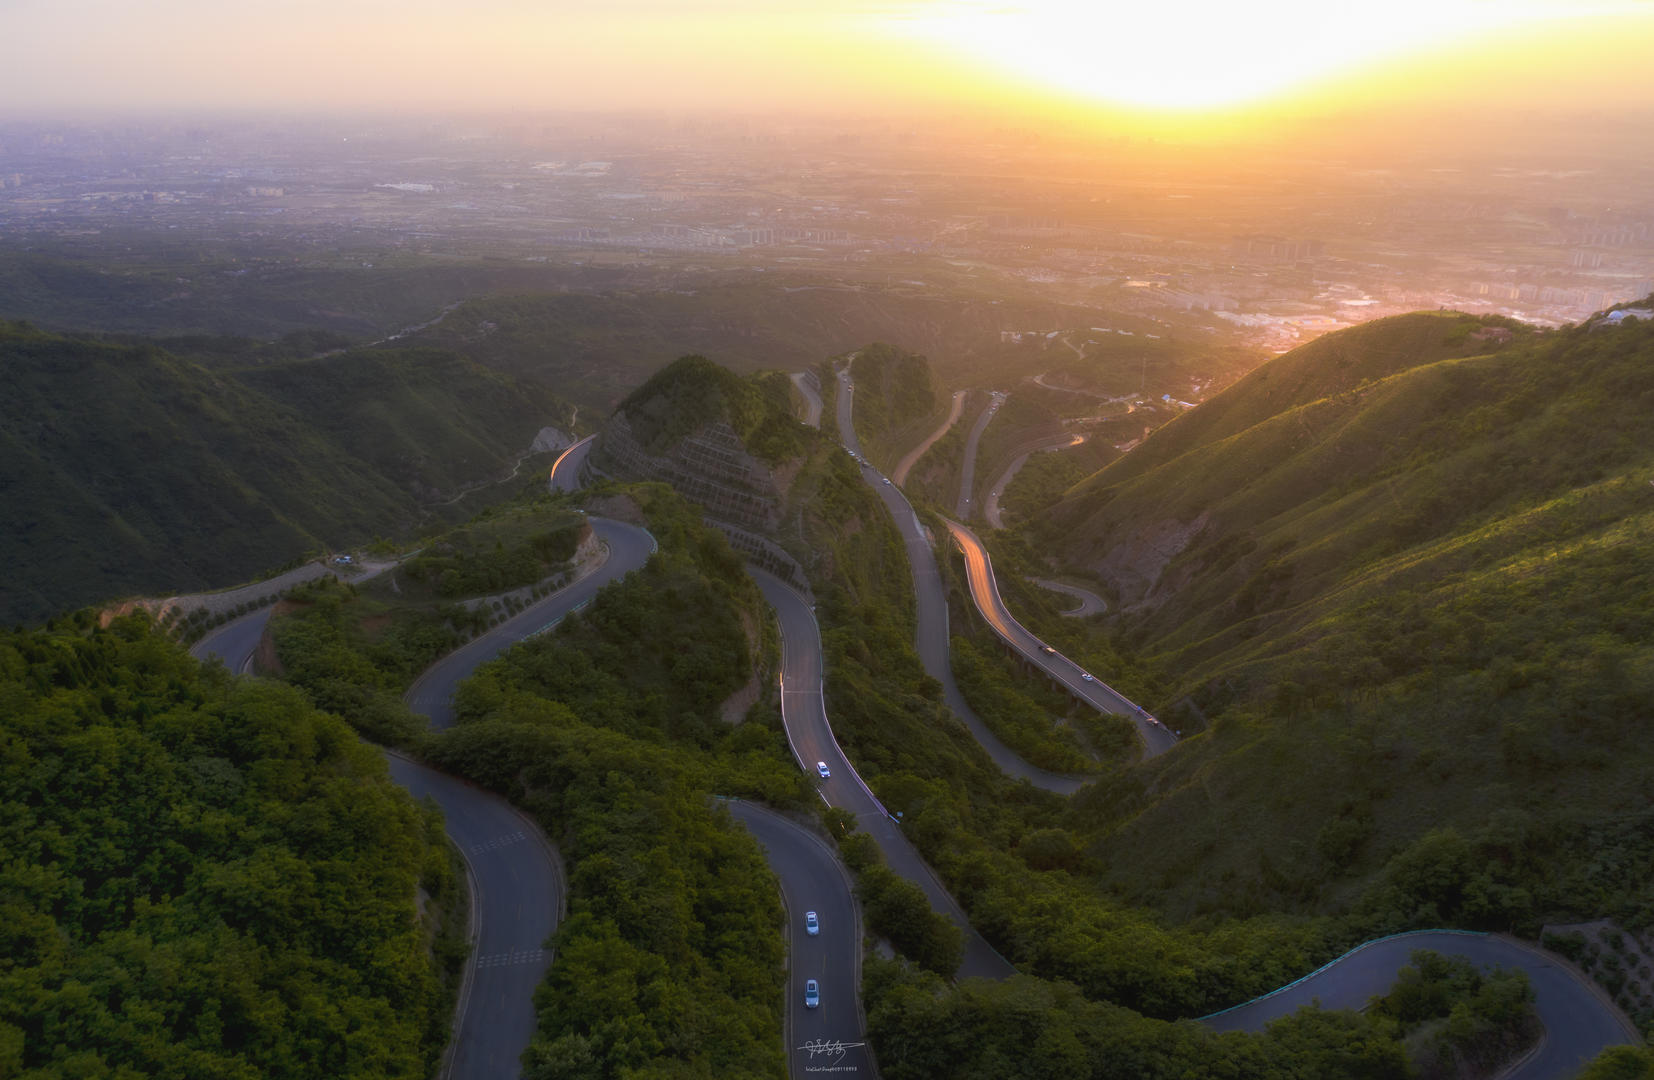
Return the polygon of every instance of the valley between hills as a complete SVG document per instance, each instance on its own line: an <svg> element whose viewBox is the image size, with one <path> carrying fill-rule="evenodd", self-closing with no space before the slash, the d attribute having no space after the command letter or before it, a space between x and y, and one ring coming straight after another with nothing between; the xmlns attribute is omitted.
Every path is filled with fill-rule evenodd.
<svg viewBox="0 0 1654 1080"><path fill-rule="evenodd" d="M1611 1077L1640 1075L1654 1013L1650 701L1654 692L1654 329L1636 317L1544 330L1453 312L1417 312L1334 333L1257 366L1193 409L1152 410L1010 374L950 386L923 356L871 343L797 370L740 373L693 355L650 374L599 422L531 366L397 342L325 356L178 356L158 346L5 328L8 548L18 568L2 598L14 628L0 644L6 727L8 961L0 971L0 1072L22 1076L801 1077L825 1067L884 1077Z"/></svg>

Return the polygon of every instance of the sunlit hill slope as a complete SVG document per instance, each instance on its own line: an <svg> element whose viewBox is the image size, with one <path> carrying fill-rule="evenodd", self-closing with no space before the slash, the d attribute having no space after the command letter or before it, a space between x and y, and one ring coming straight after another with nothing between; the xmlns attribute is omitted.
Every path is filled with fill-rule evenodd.
<svg viewBox="0 0 1654 1080"><path fill-rule="evenodd" d="M1187 911L1355 908L1378 928L1429 923L1535 929L1549 918L1613 914L1642 926L1654 919L1654 899L1629 867L1652 856L1647 792L1654 775L1646 712L1654 684L1654 325L1582 326L1543 335L1519 331L1507 342L1470 317L1437 312L1392 319L1326 338L1270 363L1071 491L1034 526L1049 550L1100 572L1117 590L1116 628L1161 677L1163 714L1203 736L1103 787L1075 812L1128 891L1159 893Z"/></svg>

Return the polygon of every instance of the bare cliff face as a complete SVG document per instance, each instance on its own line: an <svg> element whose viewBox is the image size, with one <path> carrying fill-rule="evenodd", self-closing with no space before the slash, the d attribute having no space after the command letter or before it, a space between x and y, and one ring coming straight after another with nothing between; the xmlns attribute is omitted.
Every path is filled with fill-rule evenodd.
<svg viewBox="0 0 1654 1080"><path fill-rule="evenodd" d="M1156 520L1134 528L1118 542L1108 547L1090 567L1113 586L1123 609L1158 607L1175 589L1176 582L1166 579L1167 566L1207 527L1209 515L1203 512L1191 521L1184 522L1173 519Z"/></svg>

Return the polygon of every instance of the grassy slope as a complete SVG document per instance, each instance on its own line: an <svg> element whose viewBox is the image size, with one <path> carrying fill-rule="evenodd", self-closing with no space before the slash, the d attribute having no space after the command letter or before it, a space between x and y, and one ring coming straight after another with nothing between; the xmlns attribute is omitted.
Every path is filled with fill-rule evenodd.
<svg viewBox="0 0 1654 1080"><path fill-rule="evenodd" d="M7 509L0 531L8 572L0 593L0 618L31 619L126 592L211 586L247 577L325 543L347 542L412 526L421 516L421 499L454 484L492 479L504 472L558 405L549 394L504 383L498 377L435 354L347 356L279 365L237 375L207 370L152 347L109 346L8 325L0 328L0 368L8 392L0 402L0 478Z"/></svg>
<svg viewBox="0 0 1654 1080"><path fill-rule="evenodd" d="M965 444L972 424L988 399L979 391L969 391L965 399L959 420L915 462L903 486L910 499L933 504L951 509L958 493Z"/></svg>
<svg viewBox="0 0 1654 1080"><path fill-rule="evenodd" d="M784 374L770 372L744 378L701 356L685 356L653 375L622 402L616 412L625 414L639 443L651 454L663 454L681 439L718 420L729 424L752 455L774 465L799 455L811 438L793 415L791 401L792 387Z"/></svg>
<svg viewBox="0 0 1654 1080"><path fill-rule="evenodd" d="M1062 436L1063 427L1058 417L1029 397L1013 392L1001 406L979 441L970 504L979 510L988 490L1021 449L1031 441Z"/></svg>
<svg viewBox="0 0 1654 1080"><path fill-rule="evenodd" d="M1646 790L1654 771L1638 719L1654 685L1654 579L1647 570L1653 548L1654 332L1644 326L1594 334L1575 330L1469 357L1459 317L1406 316L1324 339L1267 366L1085 484L1043 522L1074 537L1066 552L1080 560L1125 540L1136 522L1208 517L1204 530L1170 563L1146 606L1118 624L1173 685L1161 705L1185 695L1215 722L1211 733L1099 790L1073 812L1105 860L1131 870L1111 875L1116 887L1184 911L1324 910L1352 905L1375 928L1434 922L1533 929L1547 916L1614 914L1643 926L1654 920L1645 887L1611 867L1646 856Z"/></svg>
<svg viewBox="0 0 1654 1080"><path fill-rule="evenodd" d="M865 455L885 472L892 468L900 457L936 429L946 417L952 402L937 386L925 358L888 345L874 344L860 350L851 364L851 377L856 386L856 401L853 415L856 431Z"/></svg>

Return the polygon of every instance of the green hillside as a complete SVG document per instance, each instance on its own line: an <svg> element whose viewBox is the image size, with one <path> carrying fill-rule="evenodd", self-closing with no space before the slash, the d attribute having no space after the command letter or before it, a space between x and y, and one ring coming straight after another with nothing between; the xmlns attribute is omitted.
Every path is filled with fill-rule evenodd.
<svg viewBox="0 0 1654 1080"><path fill-rule="evenodd" d="M713 422L728 423L752 455L774 465L800 454L807 439L793 413L790 384L784 375L771 373L745 378L701 356L685 356L655 374L623 401L615 412L624 414L642 449L658 456L686 436Z"/></svg>
<svg viewBox="0 0 1654 1080"><path fill-rule="evenodd" d="M859 349L851 363L850 372L856 401L853 416L856 432L866 456L885 470L893 466L898 458L938 428L952 406L948 396L937 385L926 358L889 345L875 344Z"/></svg>
<svg viewBox="0 0 1654 1080"><path fill-rule="evenodd" d="M1328 337L1271 363L1078 487L1034 524L1045 550L1110 579L1125 607L1111 631L1153 670L1163 689L1150 701L1173 725L1207 730L1172 754L1124 772L1077 801L1070 826L1084 831L1111 887L1180 912L1347 911L1370 930L1450 924L1536 932L1543 921L1612 916L1635 928L1654 926L1654 897L1638 867L1654 858L1648 794L1654 774L1645 725L1654 679L1654 327L1580 328L1518 338L1494 352L1471 356L1476 319L1432 314L1393 319Z"/></svg>
<svg viewBox="0 0 1654 1080"><path fill-rule="evenodd" d="M251 368L210 370L149 345L117 345L41 332L22 324L0 324L0 486L7 512L0 521L0 550L8 567L0 592L0 619L24 620L134 592L170 592L227 584L289 561L307 550L408 530L424 518L426 505L461 487L500 479L528 448L540 426L566 417L566 408L550 393L434 352L358 353Z"/></svg>
<svg viewBox="0 0 1654 1080"><path fill-rule="evenodd" d="M1427 312L1386 318L1321 338L1257 368L1198 409L1180 416L1096 481L1103 488L1129 476L1137 476L1197 446L1215 443L1293 407L1326 398L1347 397L1365 384L1434 360L1483 352L1488 346L1471 336L1486 326L1513 328L1525 337L1532 329L1503 319L1481 319L1450 312Z"/></svg>
<svg viewBox="0 0 1654 1080"><path fill-rule="evenodd" d="M448 1034L453 999L465 955L464 887L434 811L423 811L389 779L382 756L291 688L243 680L198 663L133 617L101 630L71 619L44 631L0 633L0 698L6 702L0 773L6 855L0 873L0 1075L55 1080L76 1077L367 1077L413 1080L431 1075Z"/></svg>

